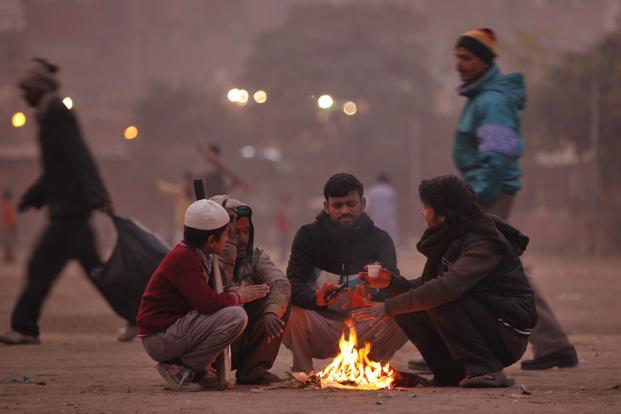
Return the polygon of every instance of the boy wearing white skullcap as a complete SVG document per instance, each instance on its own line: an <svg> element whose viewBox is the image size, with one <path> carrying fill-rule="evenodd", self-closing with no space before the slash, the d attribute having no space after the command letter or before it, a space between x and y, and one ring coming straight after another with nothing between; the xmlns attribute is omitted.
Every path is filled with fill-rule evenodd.
<svg viewBox="0 0 621 414"><path fill-rule="evenodd" d="M151 278L144 292L137 318L138 333L149 356L158 362L156 368L165 380L167 388L177 391L197 391L201 389L198 382L205 374L216 357L242 333L247 323L247 316L240 304L265 296L269 292L266 285L245 286L233 291L216 294L209 284L212 273L212 255L222 253L227 239L229 220L229 215L223 207L215 202L203 199L192 203L185 213L184 238L162 261Z"/></svg>

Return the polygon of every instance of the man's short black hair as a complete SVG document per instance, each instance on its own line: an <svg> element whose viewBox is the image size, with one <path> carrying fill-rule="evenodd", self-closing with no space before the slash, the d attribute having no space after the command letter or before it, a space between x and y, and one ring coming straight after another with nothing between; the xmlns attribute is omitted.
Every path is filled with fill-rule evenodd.
<svg viewBox="0 0 621 414"><path fill-rule="evenodd" d="M380 172L377 177L377 180L378 182L387 183L390 181L390 178L387 173L383 172Z"/></svg>
<svg viewBox="0 0 621 414"><path fill-rule="evenodd" d="M188 226L184 226L184 239L185 243L194 248L201 249L212 234L218 241L223 232L227 229L228 223L223 226L219 228L212 230L199 230Z"/></svg>
<svg viewBox="0 0 621 414"><path fill-rule="evenodd" d="M458 177L451 175L445 175L426 180L423 180L419 186L419 195L422 202L432 208L436 214L445 217L446 224L453 225L469 220L471 218L482 214L482 210L477 202L475 193L471 185Z"/></svg>
<svg viewBox="0 0 621 414"><path fill-rule="evenodd" d="M352 192L357 192L362 198L364 189L362 184L354 175L346 173L339 173L332 176L327 182L324 187L324 196L327 201L329 197L342 197L346 196Z"/></svg>

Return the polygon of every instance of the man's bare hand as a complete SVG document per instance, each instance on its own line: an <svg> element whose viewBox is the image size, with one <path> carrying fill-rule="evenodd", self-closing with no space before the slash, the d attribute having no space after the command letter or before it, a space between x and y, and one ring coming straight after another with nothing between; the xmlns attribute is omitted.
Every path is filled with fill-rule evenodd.
<svg viewBox="0 0 621 414"><path fill-rule="evenodd" d="M270 289L267 284L258 284L256 285L243 285L239 286L235 292L239 295L241 303L247 303L265 297L269 293Z"/></svg>
<svg viewBox="0 0 621 414"><path fill-rule="evenodd" d="M371 321L371 327L377 323L387 319L389 316L386 311L384 303L378 302L374 302L371 307L364 308L356 310L352 312L352 317L356 320L360 321L369 320Z"/></svg>
<svg viewBox="0 0 621 414"><path fill-rule="evenodd" d="M367 273L365 265L365 271L358 274L359 279L367 283L369 288L381 289L389 287L391 283L392 279L392 275L390 271L382 267L379 272L377 277L372 277Z"/></svg>
<svg viewBox="0 0 621 414"><path fill-rule="evenodd" d="M264 322L267 335L268 336L267 341L269 343L274 340L280 337L284 332L285 322L281 319L274 313L269 313L264 314Z"/></svg>
<svg viewBox="0 0 621 414"><path fill-rule="evenodd" d="M333 295L330 298L326 299L330 292L335 291L341 288L336 284L328 282L323 284L321 288L316 291L316 300L315 302L317 307L324 307L338 300L338 295Z"/></svg>
<svg viewBox="0 0 621 414"><path fill-rule="evenodd" d="M347 304L342 308L347 309L354 309L368 307L372 306L371 298L371 294L367 292L365 285L361 284L357 284L353 290L349 290L348 294L349 300Z"/></svg>

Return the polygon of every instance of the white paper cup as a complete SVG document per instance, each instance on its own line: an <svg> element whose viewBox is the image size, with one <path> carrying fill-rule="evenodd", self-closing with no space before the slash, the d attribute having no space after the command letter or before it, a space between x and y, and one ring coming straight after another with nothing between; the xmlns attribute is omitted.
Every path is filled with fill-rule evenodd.
<svg viewBox="0 0 621 414"><path fill-rule="evenodd" d="M381 265L379 264L370 264L368 265L367 266L367 272L370 277L375 277L375 278L379 276L380 268L381 270Z"/></svg>

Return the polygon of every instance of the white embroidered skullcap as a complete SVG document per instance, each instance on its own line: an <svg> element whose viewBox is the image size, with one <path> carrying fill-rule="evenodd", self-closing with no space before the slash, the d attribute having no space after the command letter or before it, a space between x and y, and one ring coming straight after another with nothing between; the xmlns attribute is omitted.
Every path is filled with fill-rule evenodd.
<svg viewBox="0 0 621 414"><path fill-rule="evenodd" d="M225 209L219 204L213 201L205 199L201 199L191 204L186 211L185 216L184 224L188 227L199 230L214 230L220 228L229 223L230 220L229 215Z"/></svg>

